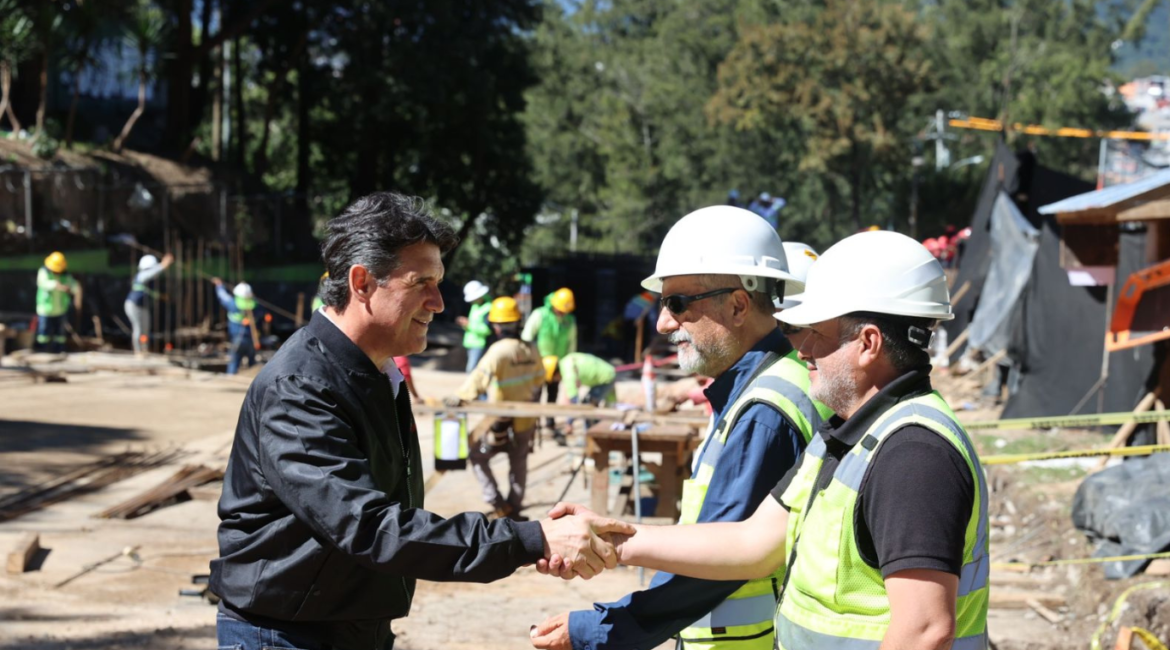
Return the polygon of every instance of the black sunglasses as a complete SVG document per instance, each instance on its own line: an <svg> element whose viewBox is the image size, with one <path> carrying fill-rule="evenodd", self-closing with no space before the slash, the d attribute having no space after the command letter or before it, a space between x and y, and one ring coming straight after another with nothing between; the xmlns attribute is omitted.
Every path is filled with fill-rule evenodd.
<svg viewBox="0 0 1170 650"><path fill-rule="evenodd" d="M736 288L724 288L689 296L677 294L662 297L660 301L663 307L675 315L681 315L685 313L691 303L708 298L731 293L737 290Z"/></svg>

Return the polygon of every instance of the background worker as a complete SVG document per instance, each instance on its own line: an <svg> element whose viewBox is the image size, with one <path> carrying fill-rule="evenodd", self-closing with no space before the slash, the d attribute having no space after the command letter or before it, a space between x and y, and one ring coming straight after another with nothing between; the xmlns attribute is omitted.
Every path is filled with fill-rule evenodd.
<svg viewBox="0 0 1170 650"><path fill-rule="evenodd" d="M779 329L773 314L775 298L804 288L788 271L780 236L763 219L741 208L717 206L694 211L677 222L663 240L654 274L642 282L645 288L663 294L658 330L678 346L678 362L682 370L714 378L704 392L713 410L713 425L699 451L692 477L684 483L680 523L743 521L792 466L829 411L809 397L809 372ZM654 577L649 589L628 595L616 603L595 603L593 609L555 616L545 621L534 644L539 648L607 650L619 648L653 648L677 633L687 649L771 650L775 598L783 579L782 568L750 580L698 579L661 572Z"/></svg>
<svg viewBox="0 0 1170 650"><path fill-rule="evenodd" d="M230 294L225 287L221 279L216 277L211 279L216 288L217 298L228 314L229 358L226 374L233 375L238 372L242 359L247 358L249 369L256 364L256 334L255 325L257 316L255 296L250 285L244 282L238 283Z"/></svg>
<svg viewBox="0 0 1170 650"><path fill-rule="evenodd" d="M807 280L808 271L819 256L815 250L806 244L797 242L784 242L783 245L790 273L803 284ZM780 327L795 349L799 350L807 334L806 330L781 321ZM785 296L783 300L778 302L777 312L792 308L800 304L800 301L792 296Z"/></svg>
<svg viewBox="0 0 1170 650"><path fill-rule="evenodd" d="M636 352L649 346L649 342L655 332L655 326L658 320L658 299L652 292L644 290L632 297L623 308L624 337L626 348L623 352L629 354L628 358L632 360L637 357ZM639 323L642 329L642 337L638 336Z"/></svg>
<svg viewBox="0 0 1170 650"><path fill-rule="evenodd" d="M42 268L38 269L36 300L37 328L34 348L55 353L62 353L66 350L65 321L70 304L78 302L81 292L80 284L67 272L67 260L62 253L55 251L45 258Z"/></svg>
<svg viewBox="0 0 1170 650"><path fill-rule="evenodd" d="M311 312L315 312L324 306L324 302L322 296L322 289L324 282L329 276L328 271L325 271L319 279L317 290L311 304Z"/></svg>
<svg viewBox="0 0 1170 650"><path fill-rule="evenodd" d="M780 320L812 330L799 354L811 367L813 394L838 413L818 434L796 469L788 473L746 523L681 528L643 527L619 550L625 562L703 577L738 578L763 575L787 561L789 574L776 614L777 645L782 649L831 648L987 649L989 556L986 483L973 443L943 398L931 388L928 342L938 322L953 318L944 270L929 251L909 237L885 230L852 235L828 250L811 269L801 305L780 313Z"/></svg>
<svg viewBox="0 0 1170 650"><path fill-rule="evenodd" d="M401 374L403 383L406 387L409 394L416 402L424 401L418 392L413 382L412 372L409 357L405 356L394 356L393 359L395 365Z"/></svg>
<svg viewBox="0 0 1170 650"><path fill-rule="evenodd" d="M576 404L581 402L580 388L589 388L583 402L594 406L613 405L617 402L614 384L616 375L615 366L596 356L586 353L577 352L568 355L562 359L550 356L543 359L547 382L555 381L563 384L560 393L560 402ZM553 435L557 445L567 446L566 433L556 429ZM586 419L586 428L591 427L596 420ZM568 432L572 432L572 418L568 422Z"/></svg>
<svg viewBox="0 0 1170 650"><path fill-rule="evenodd" d="M131 290L124 303L124 308L131 325L132 350L140 357L149 352L149 344L152 333L151 326L151 307L147 296L154 294L147 286L152 280L166 270L174 261L173 255L167 252L161 260L151 254L146 254L139 260L138 269L131 286Z"/></svg>
<svg viewBox="0 0 1170 650"><path fill-rule="evenodd" d="M577 328L575 316L575 298L573 293L568 287L563 287L545 297L543 306L533 310L525 324L521 336L522 340L535 343L540 357L554 356L561 358L577 351ZM559 384L555 382L547 382L545 393L546 402L550 404L556 403ZM555 432L555 419L551 417L545 419L545 426Z"/></svg>
<svg viewBox="0 0 1170 650"><path fill-rule="evenodd" d="M491 303L488 297L489 288L477 280L472 280L465 285L463 291L464 299L470 306L468 317L460 316L456 319L457 324L465 330L463 345L467 352L467 362L465 372L470 373L474 370L485 351L488 337L492 335L492 328L487 319L488 314L491 309Z"/></svg>
<svg viewBox="0 0 1170 650"><path fill-rule="evenodd" d="M509 576L521 565L564 551L586 573L612 566L612 546L590 531L590 521L579 519L518 523L507 520L490 522L480 513L463 513L446 519L424 509L423 460L409 398L401 388L392 358L424 351L430 322L444 307L439 285L445 273L441 256L458 241L450 227L428 215L421 200L386 192L360 198L329 223L322 251L330 276L324 287L325 309L314 313L308 325L295 332L251 383L241 409L219 504L219 557L211 562L210 590L221 598L216 619L218 646L247 650L276 647L296 650L345 649L392 650L395 641L391 620L408 616L417 579L487 582ZM472 628L464 633L472 642L478 636ZM608 530L633 530L617 523Z"/></svg>
<svg viewBox="0 0 1170 650"><path fill-rule="evenodd" d="M499 339L486 352L454 397L443 400L448 406L455 407L486 394L489 402L512 401L538 401L544 378L541 360L533 346L519 338L520 313L515 299L508 297L494 299L487 317ZM527 457L531 450L536 418L495 418L472 444L469 461L481 486L483 498L493 509L496 516L526 521L521 512L527 477ZM509 461L509 492L507 498L503 497L489 466L490 459L499 453L507 453Z"/></svg>

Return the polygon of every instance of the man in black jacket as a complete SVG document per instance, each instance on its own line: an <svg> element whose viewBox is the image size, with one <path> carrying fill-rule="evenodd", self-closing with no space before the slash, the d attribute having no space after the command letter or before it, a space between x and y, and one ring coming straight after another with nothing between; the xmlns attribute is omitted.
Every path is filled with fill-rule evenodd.
<svg viewBox="0 0 1170 650"><path fill-rule="evenodd" d="M284 345L252 383L242 407L219 506L219 556L211 565L211 590L222 598L216 622L219 646L250 650L273 646L292 649L390 650L394 643L389 621L408 615L416 580L490 582L553 553L569 556L587 576L616 565L614 549L598 534L633 531L624 523L597 517L520 522L503 519L490 522L480 513L466 513L447 519L423 510L423 474L417 433L407 393L391 357L424 350L429 322L444 306L438 287L444 271L440 256L458 241L449 227L428 215L419 201L387 192L359 199L331 222L322 251L329 275L321 290L326 307Z"/></svg>

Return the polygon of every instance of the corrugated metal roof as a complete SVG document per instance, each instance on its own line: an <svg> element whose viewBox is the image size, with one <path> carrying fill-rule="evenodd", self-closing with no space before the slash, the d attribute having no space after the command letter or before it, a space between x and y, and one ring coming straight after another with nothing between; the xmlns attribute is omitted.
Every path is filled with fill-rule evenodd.
<svg viewBox="0 0 1170 650"><path fill-rule="evenodd" d="M1123 202L1166 185L1170 185L1170 168L1153 174L1143 179L1130 183L1105 188L1071 197L1039 208L1041 214L1071 213L1106 208Z"/></svg>

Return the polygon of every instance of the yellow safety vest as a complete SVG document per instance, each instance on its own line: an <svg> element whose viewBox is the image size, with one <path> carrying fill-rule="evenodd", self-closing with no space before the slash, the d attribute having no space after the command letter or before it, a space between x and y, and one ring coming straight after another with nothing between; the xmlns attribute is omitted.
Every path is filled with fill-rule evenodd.
<svg viewBox="0 0 1170 650"><path fill-rule="evenodd" d="M828 486L809 502L826 455L825 439L818 435L807 447L796 476L781 498L790 508L787 539L792 540L788 558L789 580L782 593L775 620L778 648L790 650L819 649L878 650L890 623L889 599L881 572L865 563L857 548L853 522L859 487L875 455L890 434L909 424L921 426L943 437L962 454L978 488L966 532L956 611L955 650L985 650L988 646L987 630L989 557L987 507L988 495L984 475L970 439L940 394L934 392L899 403L876 420L859 443L843 457Z"/></svg>
<svg viewBox="0 0 1170 650"><path fill-rule="evenodd" d="M765 367L749 383L728 409L710 434L711 438L703 449L695 477L684 482L680 524L694 524L699 516L720 456L739 416L749 405L763 403L776 407L799 431L807 444L823 421L832 416L832 411L809 396L810 382L807 367L792 350L787 356L763 361ZM749 581L706 615L679 633L684 645L689 650L773 650L773 617L784 570L782 566L777 572L766 578Z"/></svg>

